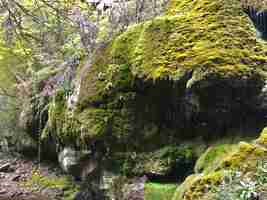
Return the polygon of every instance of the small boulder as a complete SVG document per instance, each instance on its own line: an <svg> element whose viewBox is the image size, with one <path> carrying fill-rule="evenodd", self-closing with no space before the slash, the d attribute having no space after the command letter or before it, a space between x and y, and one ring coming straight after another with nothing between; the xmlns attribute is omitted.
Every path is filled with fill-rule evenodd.
<svg viewBox="0 0 267 200"><path fill-rule="evenodd" d="M64 172L65 172L72 175L76 178L81 179L86 179L86 178L89 174L94 173L94 172L98 165L97 166L97 161L93 158L91 157L90 152L86 151L76 151L75 149L68 147L66 147L59 153L58 158L59 163Z"/></svg>
<svg viewBox="0 0 267 200"><path fill-rule="evenodd" d="M0 166L0 172L8 172L12 171L11 166L11 164L10 163L6 163Z"/></svg>
<svg viewBox="0 0 267 200"><path fill-rule="evenodd" d="M79 158L78 154L73 148L67 147L66 147L59 153L58 158L59 163L64 172L68 173L69 174L75 175L80 173L80 172L76 170L81 170L78 168L78 164Z"/></svg>

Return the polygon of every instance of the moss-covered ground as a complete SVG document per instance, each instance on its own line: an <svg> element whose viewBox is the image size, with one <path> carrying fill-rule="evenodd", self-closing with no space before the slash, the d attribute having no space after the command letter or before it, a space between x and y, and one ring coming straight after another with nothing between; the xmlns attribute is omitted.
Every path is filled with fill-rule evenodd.
<svg viewBox="0 0 267 200"><path fill-rule="evenodd" d="M26 181L21 183L22 186L28 188L34 192L39 192L46 189L50 190L54 190L55 193L59 193L59 195L63 195L60 197L65 200L73 200L75 196L75 194L79 191L80 187L76 184L73 182L73 178L69 176L59 176L61 177L55 176L50 176L52 175L45 176L41 174L38 170L34 170L31 177L27 180ZM49 194L45 194L48 195L49 197Z"/></svg>

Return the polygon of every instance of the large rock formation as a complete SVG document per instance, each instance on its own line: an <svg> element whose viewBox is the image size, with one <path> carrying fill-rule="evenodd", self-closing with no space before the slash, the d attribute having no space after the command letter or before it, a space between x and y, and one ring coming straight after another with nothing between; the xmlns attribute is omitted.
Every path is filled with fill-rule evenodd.
<svg viewBox="0 0 267 200"><path fill-rule="evenodd" d="M95 53L93 64L84 72L80 86L78 105L74 111L68 111L64 96L64 91L59 91L50 104L48 121L45 129L44 136L55 138L58 143L65 146L69 145L100 152L103 157L113 160L118 160L117 153L122 153L124 157L119 164L113 166L113 170L123 171L129 160L126 155L135 158L148 152L152 153L166 147L177 146L186 139L195 137L216 138L232 130L242 131L261 128L266 112L259 112L264 105L262 101L264 83L266 71L267 55L265 44L257 40L254 27L244 12L238 0L185 0L181 1L171 0L165 14L150 21L129 27L127 31L117 37L104 49L100 50ZM142 170L147 163L137 159L133 159L138 168ZM135 173L133 166L127 173L142 175L148 172ZM171 163L175 162L170 155ZM161 171L153 168L153 171Z"/></svg>
<svg viewBox="0 0 267 200"><path fill-rule="evenodd" d="M238 128L249 122L251 118L256 116L255 105L264 83L264 78L266 61L266 50L264 44L256 40L253 26L243 11L238 1L216 0L195 1L191 0L179 1L172 0L165 15L144 23L130 27L126 32L114 39L112 43L104 50L96 53L94 63L87 71L82 81L78 107L73 115L68 113L64 99L58 94L50 108L47 128L54 131L63 143L74 141L78 143L89 143L99 140L106 140L105 145L117 143L120 149L130 148L142 150L141 142L149 141L151 148L157 148L159 143L166 144L178 138L190 137L202 134L214 134L226 132L229 127Z"/></svg>

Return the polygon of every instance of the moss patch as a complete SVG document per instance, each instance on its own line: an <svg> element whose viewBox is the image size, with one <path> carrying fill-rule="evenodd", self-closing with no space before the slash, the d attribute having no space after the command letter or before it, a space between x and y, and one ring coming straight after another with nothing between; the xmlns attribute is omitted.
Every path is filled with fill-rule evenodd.
<svg viewBox="0 0 267 200"><path fill-rule="evenodd" d="M255 41L255 32L251 23L242 11L241 5L238 1L224 0L219 0L213 1L209 0L199 1L192 0L180 1L172 0L166 15L141 24L131 27L124 33L115 39L102 55L98 55L95 63L87 74L81 89L88 92L90 96L94 96L104 88L102 83L96 80L97 74L106 74L110 65L117 65L119 66L128 65L133 75L143 79L164 79L166 78L175 80L179 79L184 72L190 70L194 71L192 80L188 86L192 86L194 82L213 77L217 79L235 77L242 81L259 78L257 70L266 63L266 49L263 44ZM88 94L82 93L82 98L89 97Z"/></svg>
<svg viewBox="0 0 267 200"><path fill-rule="evenodd" d="M208 171L212 168L216 167L216 166L223 157L228 153L232 151L235 145L226 144L222 144L217 146L211 147L209 147L205 153L201 155L197 162L195 166L195 172L199 173L200 172L205 172L206 170Z"/></svg>
<svg viewBox="0 0 267 200"><path fill-rule="evenodd" d="M188 179L189 183L187 186L187 184L184 186L188 188L181 189L180 187L180 190L184 191L184 192L181 199L178 193L178 199L173 198L175 199L172 200L184 200L182 199L193 200L202 199L203 195L212 188L209 187L213 185L218 185L222 180L224 175L222 171L218 171L220 172L215 172L209 173L209 174L199 178Z"/></svg>
<svg viewBox="0 0 267 200"><path fill-rule="evenodd" d="M191 185L193 185L195 181L197 181L200 177L200 175L191 175L187 177L181 185L179 185L174 194L172 198L174 200L182 200L185 192L189 189Z"/></svg>
<svg viewBox="0 0 267 200"><path fill-rule="evenodd" d="M24 187L27 187L31 189L36 188L33 190L39 191L41 188L41 190L46 189L57 189L63 191L64 191L63 198L67 200L71 200L74 198L75 194L75 193L79 191L79 186L74 184L71 177L67 176L62 177L58 177L44 176L39 173L38 170L34 170L36 171L33 171L31 178L22 184Z"/></svg>
<svg viewBox="0 0 267 200"><path fill-rule="evenodd" d="M146 183L145 188L145 200L170 200L172 197L177 187L177 185L175 184L168 184L150 183Z"/></svg>
<svg viewBox="0 0 267 200"><path fill-rule="evenodd" d="M84 147L89 148L91 143L100 140L113 157L117 152L143 154L150 152L156 152L164 146L171 146L181 143L182 139L206 134L206 138L218 137L217 130L224 133L228 127L238 127L245 124L247 118L253 111L252 107L264 83L265 66L267 62L267 50L264 44L256 40L254 28L252 24L244 13L238 0L186 0L182 1L172 0L169 5L165 15L146 22L129 27L126 32L116 37L105 49L98 52L94 57L94 62L82 76L81 88L77 110L69 112L66 107L63 99L56 100L49 110L48 133L57 137L63 145L73 144L80 148L84 144L90 144ZM235 167L252 153L255 157L262 153L258 148L251 147L247 149L240 145L237 151L241 151L240 155L234 154L221 166ZM206 157L208 162L221 153L221 149L217 149ZM159 163L158 170L162 166L160 162L161 158L155 157L152 163L145 165L151 167Z"/></svg>

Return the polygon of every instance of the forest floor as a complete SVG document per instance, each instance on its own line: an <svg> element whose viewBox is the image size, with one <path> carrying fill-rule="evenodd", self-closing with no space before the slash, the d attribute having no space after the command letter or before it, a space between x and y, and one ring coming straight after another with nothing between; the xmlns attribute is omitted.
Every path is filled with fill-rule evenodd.
<svg viewBox="0 0 267 200"><path fill-rule="evenodd" d="M39 184L33 185L28 185L27 187L27 182L32 179L34 173L41 173L42 176L53 176L55 177L60 176L60 170L56 167L49 164L43 164L39 165L38 162L24 157L18 154L9 154L0 152L0 200L50 200L62 199L63 192L59 189L44 188L46 187L41 188Z"/></svg>

